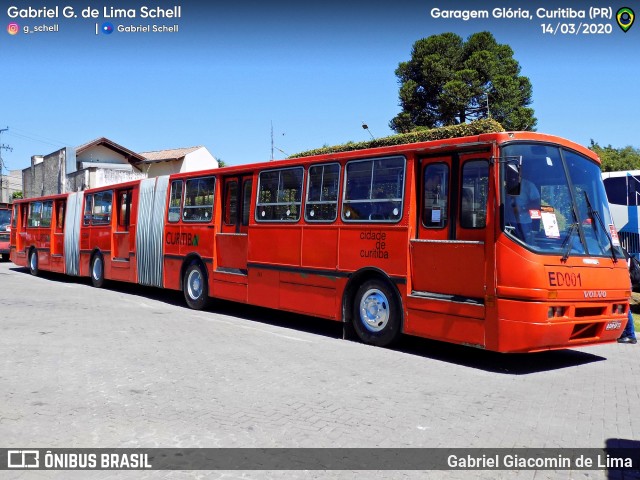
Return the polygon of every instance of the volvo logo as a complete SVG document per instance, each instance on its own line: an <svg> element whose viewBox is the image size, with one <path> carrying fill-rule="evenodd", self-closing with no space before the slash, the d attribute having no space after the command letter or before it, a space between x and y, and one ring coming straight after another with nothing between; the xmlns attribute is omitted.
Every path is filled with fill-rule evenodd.
<svg viewBox="0 0 640 480"><path fill-rule="evenodd" d="M606 291L596 290L585 290L584 292L583 290L584 298L605 298L607 297L607 293Z"/></svg>

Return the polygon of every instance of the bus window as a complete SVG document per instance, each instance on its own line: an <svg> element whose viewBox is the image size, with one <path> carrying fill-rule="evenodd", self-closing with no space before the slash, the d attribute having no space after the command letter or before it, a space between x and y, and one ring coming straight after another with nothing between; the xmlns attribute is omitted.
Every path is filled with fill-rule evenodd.
<svg viewBox="0 0 640 480"><path fill-rule="evenodd" d="M16 228L17 226L18 209L18 205L16 203L13 207L13 214L11 226L12 228Z"/></svg>
<svg viewBox="0 0 640 480"><path fill-rule="evenodd" d="M242 216L241 221L243 226L248 226L249 222L249 216L251 200L252 186L252 180L248 179L243 182L243 195L242 212Z"/></svg>
<svg viewBox="0 0 640 480"><path fill-rule="evenodd" d="M113 196L112 191L106 191L104 192L98 192L93 194L92 224L95 225L100 225L109 224L111 219L112 201Z"/></svg>
<svg viewBox="0 0 640 480"><path fill-rule="evenodd" d="M340 165L336 163L331 164L314 166L309 168L307 192L305 208L305 220L309 222L332 222L336 220L337 216L337 208L340 173Z"/></svg>
<svg viewBox="0 0 640 480"><path fill-rule="evenodd" d="M66 200L60 200L56 202L56 231L61 233L64 229L65 216L66 204Z"/></svg>
<svg viewBox="0 0 640 480"><path fill-rule="evenodd" d="M484 160L472 160L464 163L462 170L462 180L460 218L460 225L464 228L484 228L486 224L486 207L487 203L489 166L488 161Z"/></svg>
<svg viewBox="0 0 640 480"><path fill-rule="evenodd" d="M40 227L50 227L52 218L53 206L53 201L49 200L42 203L42 212Z"/></svg>
<svg viewBox="0 0 640 480"><path fill-rule="evenodd" d="M346 164L345 187L343 198L342 221L362 221L395 222L399 221L402 215L403 207L405 161L403 157L391 157L379 159L353 161Z"/></svg>
<svg viewBox="0 0 640 480"><path fill-rule="evenodd" d="M118 207L119 211L118 218L118 225L120 231L126 230L129 227L130 221L131 201L132 191L130 190L118 192Z"/></svg>
<svg viewBox="0 0 640 480"><path fill-rule="evenodd" d="M238 182L234 180L235 181L230 181L225 185L226 189L225 193L224 212L224 221L225 225L232 226L237 224L238 203L237 190L238 186Z"/></svg>
<svg viewBox="0 0 640 480"><path fill-rule="evenodd" d="M435 163L427 166L424 170L424 201L422 218L424 226L428 228L443 228L447 225L448 209L448 200L449 168L447 164L443 163Z"/></svg>
<svg viewBox="0 0 640 480"><path fill-rule="evenodd" d="M42 202L33 202L29 204L28 223L28 227L41 227L42 209Z"/></svg>
<svg viewBox="0 0 640 480"><path fill-rule="evenodd" d="M173 223L180 221L180 215L182 200L183 180L174 180L171 185L170 200L168 212L168 222Z"/></svg>
<svg viewBox="0 0 640 480"><path fill-rule="evenodd" d="M186 184L183 214L183 220L187 222L211 222L213 215L213 208L215 184L215 177L201 177L187 180Z"/></svg>
<svg viewBox="0 0 640 480"><path fill-rule="evenodd" d="M87 226L91 224L93 199L93 194L89 194L85 196L85 205L83 219L83 226Z"/></svg>
<svg viewBox="0 0 640 480"><path fill-rule="evenodd" d="M281 221L294 222L300 220L301 195L304 170L302 167L286 168L287 169L263 171L259 176L258 198L256 212L256 221Z"/></svg>

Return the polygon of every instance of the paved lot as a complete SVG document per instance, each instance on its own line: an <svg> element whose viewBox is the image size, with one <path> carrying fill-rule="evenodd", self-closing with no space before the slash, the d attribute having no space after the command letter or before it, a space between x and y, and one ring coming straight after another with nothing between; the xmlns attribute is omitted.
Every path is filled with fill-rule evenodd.
<svg viewBox="0 0 640 480"><path fill-rule="evenodd" d="M181 294L120 284L100 290L92 288L87 281L51 275L36 278L9 263L0 263L0 429L1 447L79 448L104 447L575 447L601 448L640 438L640 346L612 345L528 355L507 356L418 339L404 339L396 349L380 349L341 339L340 324L223 302L202 313L184 308ZM603 471L566 472L368 472L322 471L300 472L2 472L2 478L523 478L623 478Z"/></svg>

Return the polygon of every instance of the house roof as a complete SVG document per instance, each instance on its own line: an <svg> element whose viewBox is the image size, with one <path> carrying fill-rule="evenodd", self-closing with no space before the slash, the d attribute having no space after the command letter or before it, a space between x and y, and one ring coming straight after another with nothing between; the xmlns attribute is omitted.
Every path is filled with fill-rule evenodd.
<svg viewBox="0 0 640 480"><path fill-rule="evenodd" d="M135 164L140 163L145 161L145 157L130 150L104 137L102 137L76 147L76 155L79 155L93 147L98 146L103 146L116 152L124 156L129 163Z"/></svg>
<svg viewBox="0 0 640 480"><path fill-rule="evenodd" d="M145 152L141 152L140 155L145 158L144 163L153 163L157 162L181 160L188 154L197 150L204 147L202 146L195 146L191 147L173 149Z"/></svg>

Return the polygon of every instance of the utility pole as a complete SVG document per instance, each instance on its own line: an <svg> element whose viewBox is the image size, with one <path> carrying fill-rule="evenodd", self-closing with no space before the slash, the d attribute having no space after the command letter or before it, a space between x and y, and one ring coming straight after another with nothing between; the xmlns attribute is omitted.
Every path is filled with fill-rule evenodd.
<svg viewBox="0 0 640 480"><path fill-rule="evenodd" d="M3 202L4 196L3 173L4 168L4 164L2 158L2 150L12 151L12 148L10 146L0 143L0 202ZM3 132L8 131L9 127L4 129L0 129L0 137ZM7 197L7 204L9 199Z"/></svg>

